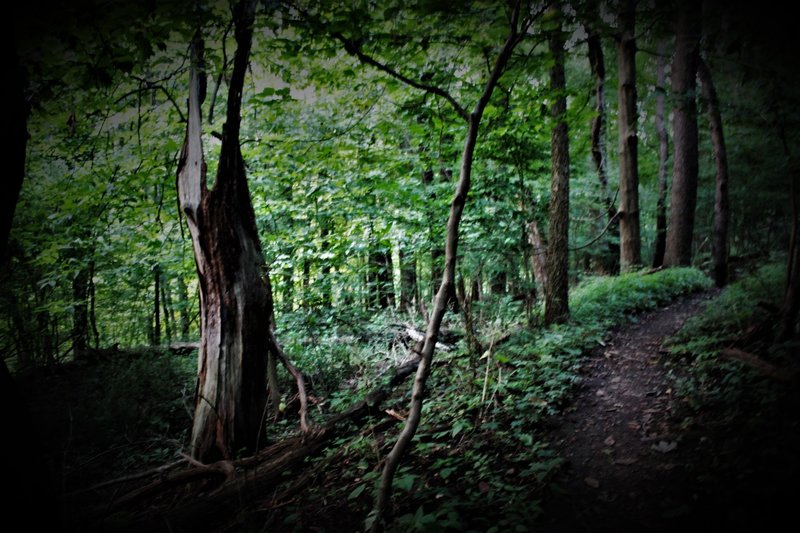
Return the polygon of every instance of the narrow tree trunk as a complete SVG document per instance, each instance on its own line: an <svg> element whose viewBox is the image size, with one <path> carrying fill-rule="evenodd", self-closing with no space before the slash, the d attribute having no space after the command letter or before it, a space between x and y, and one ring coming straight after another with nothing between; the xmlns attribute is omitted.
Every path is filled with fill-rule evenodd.
<svg viewBox="0 0 800 533"><path fill-rule="evenodd" d="M620 175L620 214L619 218L620 236L620 271L628 271L641 264L641 247L638 190L639 181L638 170L637 101L635 55L636 51L635 34L635 12L636 0L624 0L622 4L622 8L619 18L621 29L617 44L619 89L618 90L619 159Z"/></svg>
<svg viewBox="0 0 800 533"><path fill-rule="evenodd" d="M215 185L207 190L201 133L201 106L204 95L204 75L201 71L203 45L197 37L193 43L187 133L178 168L178 181L180 200L192 238L200 283L202 335L194 418L190 443L192 456L204 461L232 457L241 451L252 452L263 439L264 430L263 417L267 401L267 362L272 336L264 333L270 328L271 302L264 276L268 275L263 259L239 143L242 91L249 58L256 1L244 0L234 7L235 36L237 44L227 103L227 109Z"/></svg>
<svg viewBox="0 0 800 533"><path fill-rule="evenodd" d="M591 122L591 149L592 157L601 187L601 193L608 220L611 225L608 229L608 248L609 256L602 261L604 270L613 273L619 271L619 223L613 198L608 184L608 168L606 142L606 110L605 79L606 73L604 55L601 39L595 27L594 20L589 20L585 25L587 36L588 57L591 71L594 79L594 116ZM590 9L593 16L600 16L597 3L593 2Z"/></svg>
<svg viewBox="0 0 800 533"><path fill-rule="evenodd" d="M532 248L532 260L534 276L537 288L540 292L544 292L544 289L547 285L547 245L544 243L536 222L532 221L528 227L528 236L529 242Z"/></svg>
<svg viewBox="0 0 800 533"><path fill-rule="evenodd" d="M655 123L659 144L658 189L658 196L656 210L656 233L652 268L657 268L663 265L666 241L667 221L666 203L669 150L669 143L665 118L665 95L666 91L665 78L665 66L666 42L663 38L658 44L656 103Z"/></svg>
<svg viewBox="0 0 800 533"><path fill-rule="evenodd" d="M161 274L160 265L156 264L153 268L154 284L154 303L152 317L150 344L154 346L157 346L161 344L160 332L161 330L161 320L160 309L161 305L160 301L161 285Z"/></svg>
<svg viewBox="0 0 800 533"><path fill-rule="evenodd" d="M182 275L177 276L178 293L178 297L181 303L179 312L181 327L181 340L186 340L189 338L190 330L189 302L188 289Z"/></svg>
<svg viewBox="0 0 800 533"><path fill-rule="evenodd" d="M386 243L378 243L379 248L374 253L372 257L372 262L374 270L374 279L376 295L376 300L379 308L384 309L394 306L393 268L391 254L391 250L386 248Z"/></svg>
<svg viewBox="0 0 800 533"><path fill-rule="evenodd" d="M703 97L706 101L708 108L708 115L711 131L711 137L716 170L716 177L715 200L712 243L712 269L715 282L718 287L724 287L728 281L728 233L730 214L728 189L729 175L726 147L718 98L710 71L701 56L698 61L698 74Z"/></svg>
<svg viewBox="0 0 800 533"><path fill-rule="evenodd" d="M545 302L544 321L546 325L565 322L569 317L568 296L569 180L570 165L568 131L566 119L566 89L564 65L564 39L560 26L549 34L549 47L553 60L553 65L550 71L550 87L553 100L551 115L554 121L551 134L552 169L547 261L547 283L545 287Z"/></svg>
<svg viewBox="0 0 800 533"><path fill-rule="evenodd" d="M172 310L171 295L167 278L162 271L160 284L162 313L165 333L167 340L167 344L171 342L173 338L174 315Z"/></svg>
<svg viewBox="0 0 800 533"><path fill-rule="evenodd" d="M321 246L320 253L323 263L321 267L322 273L322 279L320 280L322 293L321 302L324 308L331 308L333 303L332 284L332 274L333 270L330 259L327 258L327 253L330 248L330 231L329 226L330 222L327 218L323 218L320 222L320 232Z"/></svg>
<svg viewBox="0 0 800 533"><path fill-rule="evenodd" d="M0 357L0 401L6 413L4 424L4 438L0 439L0 459L6 485L14 488L5 495L4 520L10 524L24 524L32 530L53 531L62 529L60 522L60 507L52 489L53 474L48 470L35 425L32 420L28 406L5 362L5 357ZM4 266L8 256L8 240L21 187L24 179L28 137L27 124L30 107L25 95L27 80L25 71L11 45L7 66L7 87L9 91L8 121L9 133L6 139L9 163L7 171L0 183L0 266Z"/></svg>
<svg viewBox="0 0 800 533"><path fill-rule="evenodd" d="M88 336L88 308L87 304L88 282L88 269L82 267L72 280L73 298L73 310L72 341L74 354L78 357L86 352Z"/></svg>
<svg viewBox="0 0 800 533"><path fill-rule="evenodd" d="M422 407L425 395L425 385L430 372L433 354L443 318L448 306L448 302L455 292L455 274L459 236L458 231L470 187L473 158L480 124L483 113L516 45L524 32L519 32L520 2L514 8L511 24L511 30L497 59L481 96L471 113L467 114L467 129L461 161L459 178L451 205L447 226L445 250L445 268L439 289L436 295L412 389L412 394L408 417L395 445L386 457L374 509L375 517L372 530L377 531L383 528L392 487L393 477L415 434L421 419Z"/></svg>
<svg viewBox="0 0 800 533"><path fill-rule="evenodd" d="M696 78L699 48L701 3L690 0L683 0L678 4L676 24L676 48L671 71L673 99L675 103L673 110L673 131L674 153L673 176L664 264L668 266L690 265L692 257L692 246L698 179L698 142L696 97Z"/></svg>
<svg viewBox="0 0 800 533"><path fill-rule="evenodd" d="M89 327L90 325L93 341L93 346L95 349L99 349L99 333L97 325L96 310L96 288L94 283L95 265L94 260L91 260L89 264L88 289L89 313Z"/></svg>
<svg viewBox="0 0 800 533"><path fill-rule="evenodd" d="M399 253L400 266L401 272L401 294L400 298L402 310L410 310L414 309L417 298L417 286L416 263L415 255L401 246Z"/></svg>

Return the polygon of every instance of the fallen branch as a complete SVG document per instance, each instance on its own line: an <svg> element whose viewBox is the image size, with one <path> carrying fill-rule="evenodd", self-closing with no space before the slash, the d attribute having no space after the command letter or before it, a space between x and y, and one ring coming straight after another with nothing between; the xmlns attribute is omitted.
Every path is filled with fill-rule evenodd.
<svg viewBox="0 0 800 533"><path fill-rule="evenodd" d="M380 407L389 397L397 386L417 370L419 360L415 359L396 368L391 378L345 411L333 416L322 425L296 437L285 439L251 456L235 461L223 461L208 465L191 461L199 467L174 473L166 478L157 480L124 495L92 513L95 519L103 517L104 525L116 531L165 531L165 524L173 530L207 529L211 520L222 520L240 510L242 496L246 491L251 494L258 494L268 487L272 489L284 473L318 452L334 438L353 427L342 422L350 422L359 425L370 415L380 415L396 424L395 419L386 415ZM146 518L140 513L140 519L134 522L129 521L124 514L114 515L167 489L201 479L222 476L222 482L211 492L169 509L150 509ZM249 469L245 475L234 475L236 469Z"/></svg>
<svg viewBox="0 0 800 533"><path fill-rule="evenodd" d="M754 354L735 348L726 348L721 351L719 355L726 359L738 361L754 369L761 374L774 380L795 385L800 384L800 371L795 368L791 368L779 367L761 358Z"/></svg>
<svg viewBox="0 0 800 533"><path fill-rule="evenodd" d="M187 462L185 455L181 460L144 471L129 475L105 481L70 493L65 496L72 497L89 492L96 491L111 486L141 479L147 477L160 474L184 463Z"/></svg>
<svg viewBox="0 0 800 533"><path fill-rule="evenodd" d="M424 342L425 338L425 334L421 332L410 326L407 326L405 332L407 336L417 343ZM452 351L453 347L450 345L439 342L435 344L437 350L440 350L446 352Z"/></svg>
<svg viewBox="0 0 800 533"><path fill-rule="evenodd" d="M273 332L270 332L271 340L272 344L275 348L275 353L280 360L289 372L295 378L300 402L300 407L299 411L301 431L304 433L309 433L309 426L307 417L308 409L308 400L303 376L289 360L275 337Z"/></svg>

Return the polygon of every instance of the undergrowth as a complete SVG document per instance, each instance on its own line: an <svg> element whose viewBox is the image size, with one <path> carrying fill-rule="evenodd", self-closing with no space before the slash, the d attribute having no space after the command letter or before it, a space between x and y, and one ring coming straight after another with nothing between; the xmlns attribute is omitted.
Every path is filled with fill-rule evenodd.
<svg viewBox="0 0 800 533"><path fill-rule="evenodd" d="M422 422L411 450L397 473L393 500L396 531L527 531L540 513L539 500L562 461L541 437L547 418L560 410L577 379L582 355L603 344L614 328L636 319L637 314L709 285L709 279L696 269L678 268L656 272L592 278L580 283L570 294L571 319L566 325L531 329L523 303L507 298L488 298L475 304L476 328L485 353L471 353L464 339L460 316L448 312L440 340L451 347L436 352ZM64 459L66 478L79 475L87 481L120 476L154 463L172 461L187 443L197 355L143 354L75 370L54 387L46 380L29 396L57 411L48 430L59 444L55 453ZM363 398L365 391L385 381L394 367L409 357L405 327L425 328L411 317L392 312L370 315L353 311L343 315L331 311L283 316L279 334L285 350L309 379L313 420L319 422ZM371 508L383 458L394 441L399 425L388 426L383 417L361 432L350 432L333 443L324 454L308 462L320 466L310 488L275 510L253 527L292 531L360 529ZM280 420L267 420L268 439L273 442L297 430L296 416L288 409ZM407 413L409 382L399 387L384 408L402 419ZM281 370L287 406L292 404L292 380ZM74 479L73 487L86 486Z"/></svg>
<svg viewBox="0 0 800 533"><path fill-rule="evenodd" d="M707 407L718 407L726 413L725 419L735 418L741 407L754 402L763 406L773 405L781 388L776 383L740 362L719 357L721 349L732 347L746 350L777 366L790 368L798 363L796 356L799 347L797 342L773 343L778 320L776 314L782 302L786 270L785 263L774 263L763 266L724 289L717 298L708 304L703 313L692 318L665 344L677 360L688 364L690 375L679 382L690 406L697 410Z"/></svg>
<svg viewBox="0 0 800 533"><path fill-rule="evenodd" d="M572 319L566 324L538 330L528 329L522 304L515 306L506 300L501 306L491 307L492 301L482 302L477 312L482 313L478 332L487 349L483 354L470 354L463 339L452 351L436 352L421 425L415 438L413 450L397 474L394 497L396 531L528 531L540 513L539 498L562 461L541 438L545 418L558 412L578 378L582 355L604 343L613 328L636 319L636 314L665 303L681 295L710 287L709 279L700 271L688 268L675 268L649 274L631 273L616 277L597 277L583 282L570 293ZM342 466L326 477L327 481L306 496L308 502L285 515L283 526L297 530L326 529L325 517L333 515L363 519L368 515L380 473L379 463L394 441L394 430L385 434L375 432L340 440L336 445L348 447L347 459L337 461ZM388 408L404 416L409 394L403 389ZM492 343L510 331L514 333L497 347ZM361 387L356 386L350 394L357 397Z"/></svg>

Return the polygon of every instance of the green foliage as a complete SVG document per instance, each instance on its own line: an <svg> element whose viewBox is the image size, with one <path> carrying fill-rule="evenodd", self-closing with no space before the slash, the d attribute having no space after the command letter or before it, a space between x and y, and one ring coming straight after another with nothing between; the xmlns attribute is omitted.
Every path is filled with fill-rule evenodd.
<svg viewBox="0 0 800 533"><path fill-rule="evenodd" d="M750 401L769 406L775 399L774 384L742 363L720 358L719 353L721 349L741 342L743 335L760 328L763 332L745 348L764 355L767 360L779 367L792 365L797 343L771 344L775 332L771 328L777 324L773 314L783 301L786 267L783 261L764 265L728 286L713 300L709 303L701 314L687 321L681 329L665 343L678 360L690 362L690 374L679 381L691 405L697 409L713 405L724 408L731 417L738 411L740 404Z"/></svg>

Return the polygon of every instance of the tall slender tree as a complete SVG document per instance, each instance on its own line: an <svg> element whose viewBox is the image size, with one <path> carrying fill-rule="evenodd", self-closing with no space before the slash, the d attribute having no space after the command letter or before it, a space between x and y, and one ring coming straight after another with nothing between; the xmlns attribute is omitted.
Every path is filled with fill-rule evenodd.
<svg viewBox="0 0 800 533"><path fill-rule="evenodd" d="M549 208L549 221L544 320L545 324L549 324L565 322L569 316L568 298L569 186L570 166L567 118L566 84L564 64L564 37L561 24L561 5L553 8L553 21L554 27L550 29L548 40L552 63L550 71L550 88L552 95L551 115L553 122L551 133L552 172L551 181L551 196Z"/></svg>
<svg viewBox="0 0 800 533"><path fill-rule="evenodd" d="M714 215L713 224L712 247L712 269L715 282L718 287L726 285L728 281L728 233L730 217L729 194L729 173L727 151L720 108L717 94L711 73L704 59L699 56L698 63L698 76L701 86L701 93L706 104L711 133L711 137L716 170Z"/></svg>
<svg viewBox="0 0 800 533"><path fill-rule="evenodd" d="M675 52L671 70L673 107L673 132L674 154L672 188L664 261L665 266L690 265L692 257L692 247L698 180L698 137L696 91L696 82L701 24L701 3L690 0L682 0L677 3L675 28L676 38Z"/></svg>
<svg viewBox="0 0 800 533"><path fill-rule="evenodd" d="M657 67L655 124L659 145L658 184L658 193L656 211L656 232L652 267L657 268L663 265L666 241L667 215L666 203L667 193L668 166L669 152L669 142L666 124L665 104L666 96L666 73L666 40L662 38L659 42L657 56Z"/></svg>
<svg viewBox="0 0 800 533"><path fill-rule="evenodd" d="M606 89L606 74L605 59L600 32L597 28L600 17L599 5L595 0L589 3L589 11L584 24L587 34L586 39L590 68L594 82L594 115L591 122L591 149L592 157L601 187L601 193L607 216L609 226L608 258L603 261L605 270L611 273L617 272L619 268L619 224L615 202L610 189L608 179Z"/></svg>
<svg viewBox="0 0 800 533"><path fill-rule="evenodd" d="M636 0L623 0L619 17L620 32L617 41L618 79L618 103L620 194L619 220L620 232L620 269L624 271L629 270L641 263L641 246L638 189L639 185L638 166L638 153L637 114L635 17Z"/></svg>

